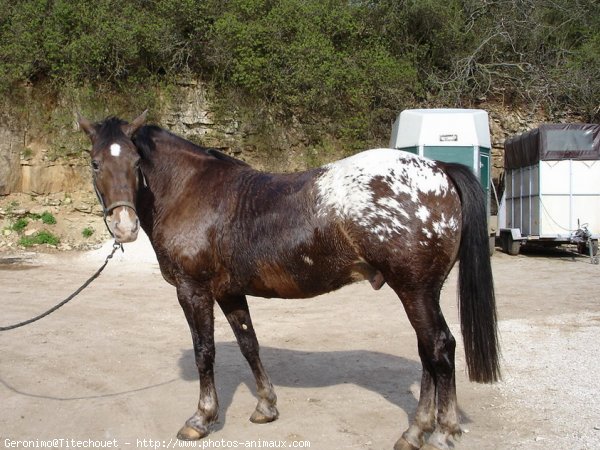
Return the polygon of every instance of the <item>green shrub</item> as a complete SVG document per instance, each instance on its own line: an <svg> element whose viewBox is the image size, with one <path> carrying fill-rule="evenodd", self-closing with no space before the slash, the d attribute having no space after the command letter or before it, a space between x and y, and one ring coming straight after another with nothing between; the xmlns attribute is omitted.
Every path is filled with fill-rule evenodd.
<svg viewBox="0 0 600 450"><path fill-rule="evenodd" d="M92 236L94 234L94 230L92 228L88 227L87 227L82 230L82 235L84 238L88 238Z"/></svg>
<svg viewBox="0 0 600 450"><path fill-rule="evenodd" d="M10 228L14 231L18 232L19 233L23 231L27 226L29 222L28 219L24 218L19 218L14 222Z"/></svg>
<svg viewBox="0 0 600 450"><path fill-rule="evenodd" d="M60 242L59 238L46 230L43 230L36 233L31 236L22 236L19 241L19 245L26 247L30 247L36 245L47 244L52 245L56 245Z"/></svg>
<svg viewBox="0 0 600 450"><path fill-rule="evenodd" d="M530 0L521 2L458 0L380 0L376 1L318 0L135 0L120 3L116 14L114 0L19 0L0 0L0 89L17 97L17 86L40 86L41 102L51 103L62 97L98 115L104 111L114 114L140 112L140 103L159 109L164 103L152 88L172 87L181 78L201 78L216 87L219 98L238 92L246 103L283 113L283 119L298 119L304 127L319 126L321 131L351 143L388 138L390 121L402 109L420 104L427 106L466 106L486 97L516 98L546 106L558 105L586 115L588 121L598 121L598 63L600 4L597 0ZM69 155L78 147L66 131L72 122L72 108L55 107L53 112L30 122L51 124L57 131L49 157ZM81 144L86 140L82 133L75 133ZM227 109L238 109L239 103L232 102ZM35 114L34 107L26 115Z"/></svg>
<svg viewBox="0 0 600 450"><path fill-rule="evenodd" d="M52 225L56 224L56 219L50 212L46 211L41 214L40 218L43 223L47 225Z"/></svg>

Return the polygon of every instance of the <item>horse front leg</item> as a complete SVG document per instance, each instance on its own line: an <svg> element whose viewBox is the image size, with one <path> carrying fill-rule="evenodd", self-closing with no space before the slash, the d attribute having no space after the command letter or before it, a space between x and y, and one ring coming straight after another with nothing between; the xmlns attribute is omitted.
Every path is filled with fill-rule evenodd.
<svg viewBox="0 0 600 450"><path fill-rule="evenodd" d="M271 422L277 419L279 414L276 405L277 398L272 384L262 364L259 354L259 346L250 315L247 300L245 296L232 296L217 300L228 321L236 337L238 344L243 355L247 361L254 375L257 387L258 403L255 410L249 420L256 423L266 423Z"/></svg>
<svg viewBox="0 0 600 450"><path fill-rule="evenodd" d="M178 439L187 440L198 440L209 434L211 425L218 419L218 403L214 380L214 365L215 353L214 330L214 301L212 296L192 286L180 285L177 289L178 298L184 312L191 331L195 356L196 365L198 369L200 389L198 407L196 412L186 422L177 435Z"/></svg>

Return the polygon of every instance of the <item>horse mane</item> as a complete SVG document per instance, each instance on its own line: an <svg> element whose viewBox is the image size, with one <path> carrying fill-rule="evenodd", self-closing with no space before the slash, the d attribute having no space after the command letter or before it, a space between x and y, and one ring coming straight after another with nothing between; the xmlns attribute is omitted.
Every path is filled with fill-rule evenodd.
<svg viewBox="0 0 600 450"><path fill-rule="evenodd" d="M214 148L203 147L195 144L162 128L155 125L147 125L140 128L134 135L132 139L137 148L142 158L151 160L152 156L156 149L156 145L154 140L158 135L171 141L180 147L184 147L188 150L210 156L233 165L248 167L250 166L243 161L232 157Z"/></svg>

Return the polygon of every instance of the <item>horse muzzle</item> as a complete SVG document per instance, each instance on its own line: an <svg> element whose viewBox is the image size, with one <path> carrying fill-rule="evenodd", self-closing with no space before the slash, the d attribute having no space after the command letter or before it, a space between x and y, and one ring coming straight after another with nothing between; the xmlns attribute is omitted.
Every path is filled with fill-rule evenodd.
<svg viewBox="0 0 600 450"><path fill-rule="evenodd" d="M127 243L135 241L137 238L140 226L139 219L132 204L118 204L120 205L115 205L109 210L107 218L107 224L117 243Z"/></svg>

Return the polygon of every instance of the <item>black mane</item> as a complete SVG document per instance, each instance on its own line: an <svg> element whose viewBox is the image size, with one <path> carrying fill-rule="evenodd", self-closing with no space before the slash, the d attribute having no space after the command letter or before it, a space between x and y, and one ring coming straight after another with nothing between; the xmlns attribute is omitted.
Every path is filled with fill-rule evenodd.
<svg viewBox="0 0 600 450"><path fill-rule="evenodd" d="M132 140L136 146L140 154L143 159L151 160L156 147L154 139L159 134L176 142L179 141L181 145L193 151L198 152L235 165L244 166L249 166L247 163L232 157L214 148L203 147L195 144L168 131L155 125L147 125L140 128L132 138Z"/></svg>

